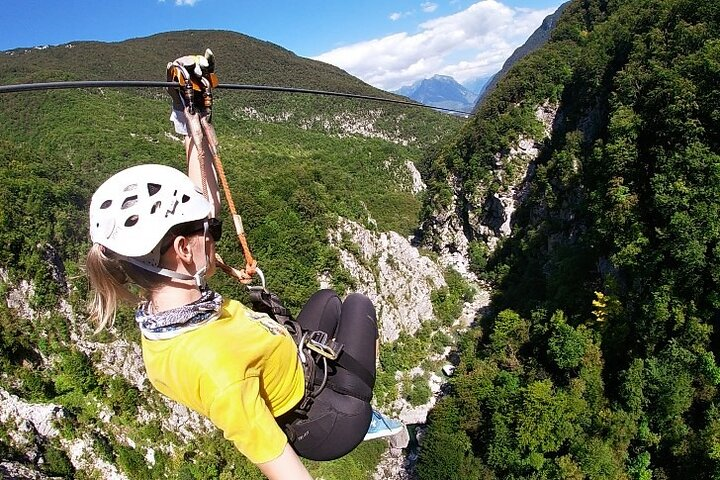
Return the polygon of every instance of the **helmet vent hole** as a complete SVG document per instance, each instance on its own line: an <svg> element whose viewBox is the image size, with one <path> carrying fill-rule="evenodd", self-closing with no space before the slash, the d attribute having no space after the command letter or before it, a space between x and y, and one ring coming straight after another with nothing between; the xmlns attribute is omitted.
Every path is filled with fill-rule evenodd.
<svg viewBox="0 0 720 480"><path fill-rule="evenodd" d="M181 203L187 203L190 199L191 198L187 195L183 195L181 201Z"/></svg>
<svg viewBox="0 0 720 480"><path fill-rule="evenodd" d="M109 200L106 200L101 204L100 209L105 209L109 208L112 204L112 200L108 199Z"/></svg>
<svg viewBox="0 0 720 480"><path fill-rule="evenodd" d="M147 186L149 196L152 196L159 192L161 188L161 185L152 183L148 183Z"/></svg>
<svg viewBox="0 0 720 480"><path fill-rule="evenodd" d="M131 227L137 224L139 217L136 215L132 215L126 219L125 224L126 227Z"/></svg>
<svg viewBox="0 0 720 480"><path fill-rule="evenodd" d="M157 211L158 207L159 209L161 205L161 203L162 202L159 201L155 202L151 208L151 209L150 213L153 214Z"/></svg>
<svg viewBox="0 0 720 480"><path fill-rule="evenodd" d="M124 191L131 191L136 190L137 186L137 184L129 184L131 185L127 185L123 190Z"/></svg>
<svg viewBox="0 0 720 480"><path fill-rule="evenodd" d="M121 209L126 209L131 207L137 203L137 195L133 195L133 196L128 197L124 200L122 204Z"/></svg>

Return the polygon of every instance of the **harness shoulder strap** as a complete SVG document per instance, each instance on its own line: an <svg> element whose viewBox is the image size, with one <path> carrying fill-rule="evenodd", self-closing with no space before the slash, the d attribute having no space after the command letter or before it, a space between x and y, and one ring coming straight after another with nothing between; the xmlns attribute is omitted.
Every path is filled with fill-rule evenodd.
<svg viewBox="0 0 720 480"><path fill-rule="evenodd" d="M349 391L333 384L332 379L328 379L326 366L328 360L341 368L353 373L372 390L374 378L370 371L344 349L342 344L338 344L327 336L325 332L312 332L304 331L289 311L282 303L278 296L262 287L248 287L253 310L267 314L276 321L287 328L296 344L303 359L303 366L306 378L306 401L314 397L327 385L339 393L359 397L357 393ZM324 365L322 379L316 378L316 367L319 361ZM319 386L318 390L312 387Z"/></svg>
<svg viewBox="0 0 720 480"><path fill-rule="evenodd" d="M298 343L302 334L300 326L293 318L291 313L283 304L277 295L262 287L252 286L248 288L253 310L267 314L276 321L287 328L297 343Z"/></svg>

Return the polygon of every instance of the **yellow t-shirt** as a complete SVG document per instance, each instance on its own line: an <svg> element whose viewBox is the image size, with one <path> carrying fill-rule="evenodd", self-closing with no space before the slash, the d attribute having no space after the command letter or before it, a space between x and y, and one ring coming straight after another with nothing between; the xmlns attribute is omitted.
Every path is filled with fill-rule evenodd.
<svg viewBox="0 0 720 480"><path fill-rule="evenodd" d="M185 332L171 339L157 340L142 339L143 356L148 376L153 386L163 394L209 418L239 450L253 463L262 463L278 458L288 441L285 435L274 419L291 410L301 399L304 393L304 380L302 367L293 340L285 329L266 315L252 311L237 301L224 301L220 318L196 329Z"/></svg>

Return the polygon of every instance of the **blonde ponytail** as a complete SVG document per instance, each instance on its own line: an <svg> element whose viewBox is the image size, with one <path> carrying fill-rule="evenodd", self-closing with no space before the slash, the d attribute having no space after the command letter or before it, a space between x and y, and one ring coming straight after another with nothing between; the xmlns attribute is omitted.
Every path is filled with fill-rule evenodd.
<svg viewBox="0 0 720 480"><path fill-rule="evenodd" d="M137 303L140 299L127 288L129 278L121 262L106 255L104 247L96 243L89 250L86 260L85 267L93 293L89 306L90 317L96 325L95 334L107 326L112 326L120 302Z"/></svg>

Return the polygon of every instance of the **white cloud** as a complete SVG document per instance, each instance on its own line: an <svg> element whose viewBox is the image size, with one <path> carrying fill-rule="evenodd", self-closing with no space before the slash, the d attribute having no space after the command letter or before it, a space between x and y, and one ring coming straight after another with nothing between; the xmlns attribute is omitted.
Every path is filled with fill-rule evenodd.
<svg viewBox="0 0 720 480"><path fill-rule="evenodd" d="M194 6L199 0L175 0L175 5L178 6Z"/></svg>
<svg viewBox="0 0 720 480"><path fill-rule="evenodd" d="M319 55L315 59L335 65L377 87L392 90L436 74L450 75L460 82L483 76L487 76L499 71L503 63L529 36L554 9L533 10L508 7L496 0L482 0L455 14L436 18L419 24L417 33L402 32L337 48Z"/></svg>
<svg viewBox="0 0 720 480"><path fill-rule="evenodd" d="M437 9L438 5L434 3L430 2L425 2L421 4L421 8L424 12L429 13L433 12Z"/></svg>
<svg viewBox="0 0 720 480"><path fill-rule="evenodd" d="M407 17L414 15L414 11L407 11L403 12L394 12L390 14L388 18L393 21L396 21L402 18Z"/></svg>

